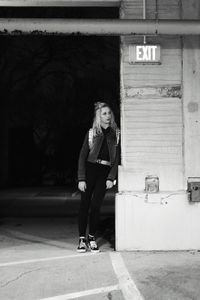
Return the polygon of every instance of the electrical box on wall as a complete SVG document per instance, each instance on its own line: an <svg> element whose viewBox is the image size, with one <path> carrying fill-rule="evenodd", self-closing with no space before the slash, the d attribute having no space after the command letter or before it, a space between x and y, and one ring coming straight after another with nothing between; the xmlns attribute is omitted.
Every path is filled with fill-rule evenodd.
<svg viewBox="0 0 200 300"><path fill-rule="evenodd" d="M159 180L158 176L154 175L149 175L145 177L145 192L148 193L155 193L159 192Z"/></svg>
<svg viewBox="0 0 200 300"><path fill-rule="evenodd" d="M200 177L189 177L188 180L188 188L187 188L189 199L192 202L200 202Z"/></svg>

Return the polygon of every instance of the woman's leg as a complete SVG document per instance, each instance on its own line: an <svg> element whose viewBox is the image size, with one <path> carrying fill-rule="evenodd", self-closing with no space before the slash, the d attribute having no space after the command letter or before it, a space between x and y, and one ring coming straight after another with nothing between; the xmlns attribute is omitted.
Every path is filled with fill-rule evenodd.
<svg viewBox="0 0 200 300"><path fill-rule="evenodd" d="M109 167L100 165L99 167L97 164L98 172L98 176L97 176L95 185L93 195L91 202L91 207L89 225L89 234L92 236L94 236L96 232L98 224L100 211L101 207L106 191L106 182L109 171Z"/></svg>
<svg viewBox="0 0 200 300"><path fill-rule="evenodd" d="M88 212L90 207L91 199L95 183L96 179L95 170L95 165L90 163L91 164L87 164L86 171L86 178L87 176L86 183L86 190L85 192L81 192L81 201L79 210L78 223L79 232L79 236L86 236L86 231L88 219Z"/></svg>

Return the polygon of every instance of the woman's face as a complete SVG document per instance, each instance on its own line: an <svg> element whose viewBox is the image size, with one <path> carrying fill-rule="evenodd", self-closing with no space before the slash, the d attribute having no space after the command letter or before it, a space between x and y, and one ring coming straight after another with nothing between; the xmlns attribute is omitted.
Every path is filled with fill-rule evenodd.
<svg viewBox="0 0 200 300"><path fill-rule="evenodd" d="M101 109L100 116L101 125L109 125L111 121L111 111L109 107L104 107Z"/></svg>

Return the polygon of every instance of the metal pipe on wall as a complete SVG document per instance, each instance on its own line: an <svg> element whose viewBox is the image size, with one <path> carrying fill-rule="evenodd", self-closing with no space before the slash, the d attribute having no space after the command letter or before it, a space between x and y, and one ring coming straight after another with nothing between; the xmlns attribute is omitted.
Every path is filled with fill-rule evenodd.
<svg viewBox="0 0 200 300"><path fill-rule="evenodd" d="M146 19L146 0L143 0L143 19Z"/></svg>
<svg viewBox="0 0 200 300"><path fill-rule="evenodd" d="M120 7L120 1L118 0L105 0L107 1L101 0L52 0L0 0L0 7Z"/></svg>
<svg viewBox="0 0 200 300"><path fill-rule="evenodd" d="M2 18L0 21L0 34L14 35L21 34L49 34L80 35L129 35L200 35L200 20L151 20L113 19L33 19L29 18L23 19L6 19Z"/></svg>
<svg viewBox="0 0 200 300"><path fill-rule="evenodd" d="M143 0L143 20L146 20L146 0ZM144 34L144 41L143 39L145 45L146 43L146 37Z"/></svg>

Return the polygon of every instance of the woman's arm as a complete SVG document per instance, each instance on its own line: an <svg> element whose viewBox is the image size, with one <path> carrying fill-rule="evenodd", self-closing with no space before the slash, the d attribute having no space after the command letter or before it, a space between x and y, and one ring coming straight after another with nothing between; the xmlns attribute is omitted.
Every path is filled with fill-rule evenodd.
<svg viewBox="0 0 200 300"><path fill-rule="evenodd" d="M85 136L85 137L82 147L80 151L78 163L78 181L84 181L86 180L85 167L86 160L89 152L88 134L88 131Z"/></svg>
<svg viewBox="0 0 200 300"><path fill-rule="evenodd" d="M120 145L118 144L116 151L115 161L114 162L113 166L112 166L107 178L107 180L114 181L116 179L118 167L120 155Z"/></svg>

